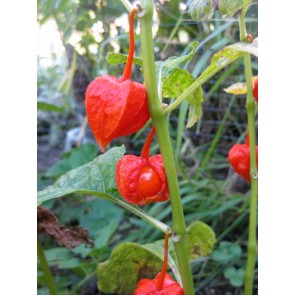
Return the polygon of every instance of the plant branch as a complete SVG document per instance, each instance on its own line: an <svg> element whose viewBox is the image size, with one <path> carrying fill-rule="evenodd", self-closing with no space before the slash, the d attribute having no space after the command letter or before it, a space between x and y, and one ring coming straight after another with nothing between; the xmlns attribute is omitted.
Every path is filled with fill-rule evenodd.
<svg viewBox="0 0 295 295"><path fill-rule="evenodd" d="M58 295L58 291L55 284L52 274L47 262L43 249L41 242L39 239L39 237L37 237L37 253L40 264L46 280L48 289L49 289L50 295Z"/></svg>
<svg viewBox="0 0 295 295"><path fill-rule="evenodd" d="M127 0L120 0L123 5L124 5L128 12L130 12L131 11L133 7L131 3Z"/></svg>
<svg viewBox="0 0 295 295"><path fill-rule="evenodd" d="M175 163L173 155L173 151L168 129L167 117L162 108L158 95L155 67L154 50L154 45L152 37L152 22L154 5L152 0L141 0L141 5L142 11L138 15L140 21L143 64L144 79L149 101L149 110L158 136L158 140L164 164L169 191L172 213L172 230L177 239L174 239L174 245L177 257L178 265L182 280L182 284L184 289L185 295L194 295L194 289L191 271L190 268L188 254L186 248L186 226L184 218L176 171Z"/></svg>
<svg viewBox="0 0 295 295"><path fill-rule="evenodd" d="M257 252L257 239L256 235L257 217L257 204L258 182L256 162L256 147L255 124L255 104L253 96L252 71L251 57L248 52L244 57L244 63L246 80L247 88L247 95L246 106L248 122L249 141L250 153L250 173L251 181L250 204L249 230L248 243L247 248L248 252L245 275L244 291L244 295L252 295L253 290L253 286L254 274ZM240 16L239 20L240 32L240 38L242 42L247 40L247 35L245 21L245 15L246 11L243 9Z"/></svg>

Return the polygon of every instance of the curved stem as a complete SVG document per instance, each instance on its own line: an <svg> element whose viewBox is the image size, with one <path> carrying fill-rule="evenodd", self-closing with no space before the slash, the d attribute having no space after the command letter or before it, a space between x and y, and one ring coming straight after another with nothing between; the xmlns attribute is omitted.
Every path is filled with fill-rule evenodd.
<svg viewBox="0 0 295 295"><path fill-rule="evenodd" d="M155 129L154 126L153 126L146 140L141 153L141 157L147 160L148 161L150 149L151 142L155 133Z"/></svg>
<svg viewBox="0 0 295 295"><path fill-rule="evenodd" d="M129 34L130 42L129 46L128 57L126 63L126 64L121 80L124 81L128 79L130 79L132 71L132 66L134 54L134 47L135 49L134 40L134 15L139 11L137 10L139 9L135 8L131 10L129 14Z"/></svg>
<svg viewBox="0 0 295 295"><path fill-rule="evenodd" d="M168 263L168 246L169 238L171 234L172 233L167 233L165 234L164 247L164 259L162 268L161 273L160 279L157 282L157 283L156 287L158 291L162 290L163 289L163 285L165 277L167 271Z"/></svg>
<svg viewBox="0 0 295 295"><path fill-rule="evenodd" d="M248 244L247 246L248 252L245 275L244 291L244 295L251 295L253 291L253 286L254 274L257 252L257 239L256 235L257 217L257 204L258 182L256 162L256 152L255 119L255 102L253 96L252 71L251 59L250 54L247 53L244 58L244 63L246 80L247 88L247 95L246 106L248 121L248 138L250 150L250 173L251 181L250 204L249 229ZM247 35L245 23L245 11L243 10L241 14L239 19L240 31L240 37L241 41L245 41L247 39Z"/></svg>
<svg viewBox="0 0 295 295"><path fill-rule="evenodd" d="M58 295L58 291L55 285L55 283L50 269L47 262L43 249L41 242L39 239L39 237L37 237L37 253L40 264L45 277L50 294L51 295Z"/></svg>
<svg viewBox="0 0 295 295"><path fill-rule="evenodd" d="M178 238L174 243L179 269L185 294L186 295L194 295L194 289L192 277L186 245L186 226L184 218L175 164L171 142L168 129L167 117L163 110L158 96L156 76L155 68L154 49L152 34L152 22L154 5L152 0L141 0L141 4L142 10L139 16L141 31L141 37L143 64L144 79L149 101L149 111L155 127L161 152L163 159L169 191L172 213L172 230Z"/></svg>

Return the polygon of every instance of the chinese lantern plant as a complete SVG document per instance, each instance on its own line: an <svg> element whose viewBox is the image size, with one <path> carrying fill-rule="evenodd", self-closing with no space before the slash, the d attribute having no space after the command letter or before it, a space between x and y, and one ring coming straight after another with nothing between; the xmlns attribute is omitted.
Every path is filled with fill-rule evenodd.
<svg viewBox="0 0 295 295"><path fill-rule="evenodd" d="M249 50L249 41L243 26L243 18L247 8L243 7L240 21L242 42L228 46L213 55L211 62L203 73L196 79L186 70L180 68L181 64L188 61L195 53L198 43L193 44L190 54L179 57L173 57L159 63L156 71L152 33L152 26L154 7L154 0L142 0L138 9L132 9L130 15L130 47L125 69L122 77L118 78L108 75L96 78L87 88L85 100L89 124L103 153L111 141L118 137L134 133L143 127L150 118L154 127L148 137L139 157L126 153L124 146L111 148L91 162L70 171L58 179L56 183L38 194L38 205L48 200L75 193L86 194L106 199L128 210L149 223L165 234L172 233L174 263L172 268L175 278L166 275L167 257L160 274L155 273L150 277L140 277L140 273L154 259L143 252L139 259L127 272L124 262L136 258L136 251L126 251L122 257L116 247L108 260L98 266L98 271L111 281L107 286L113 285L113 289L106 290L106 293L130 294L124 289L117 290L122 282L129 283L128 276L136 280L132 290L138 295L142 292L156 292L163 295L166 287L176 294L194 295L196 284L193 280L190 265L192 255L210 255L215 241L214 235L200 231L191 233L185 222L172 146L167 123L168 115L185 100L189 101L188 127L192 126L201 118L203 95L201 86L218 72L238 59L244 56L245 62L248 98L247 103L249 138L249 173L251 188L251 199L252 205L257 193L255 142L254 105L251 66L248 52L258 54L254 44ZM144 85L130 80L134 51L133 18L137 11L140 24L142 56L141 62L144 75ZM171 206L172 218L169 226L149 215L143 210L135 205L148 205L153 202L166 202L164 206ZM250 264L246 271L248 291L250 286L255 250L249 248ZM154 132L156 132L160 150L158 155L150 156L149 151ZM167 106L163 107L162 98L176 98ZM251 241L255 240L253 233L256 224L250 223ZM157 252L155 247L151 247L153 253ZM138 247L131 244L133 250ZM250 212L255 211L255 204ZM122 197L117 196L117 190ZM144 249L149 247L143 244Z"/></svg>

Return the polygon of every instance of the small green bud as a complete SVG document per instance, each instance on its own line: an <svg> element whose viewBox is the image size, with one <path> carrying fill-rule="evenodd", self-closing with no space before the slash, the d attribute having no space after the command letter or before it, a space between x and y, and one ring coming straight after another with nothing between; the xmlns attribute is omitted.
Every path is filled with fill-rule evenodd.
<svg viewBox="0 0 295 295"><path fill-rule="evenodd" d="M216 8L218 0L193 0L189 7L189 12L193 20L198 21L211 19Z"/></svg>

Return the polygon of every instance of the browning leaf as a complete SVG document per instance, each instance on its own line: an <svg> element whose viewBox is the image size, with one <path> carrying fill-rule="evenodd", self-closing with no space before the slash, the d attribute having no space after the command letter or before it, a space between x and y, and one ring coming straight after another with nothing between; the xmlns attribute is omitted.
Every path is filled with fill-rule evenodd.
<svg viewBox="0 0 295 295"><path fill-rule="evenodd" d="M37 230L40 232L46 233L57 241L59 245L68 248L74 248L78 246L83 243L89 246L93 247L93 243L87 236L89 231L85 228L77 226L68 227L64 225L59 224L58 218L49 210L43 206L39 206L37 209Z"/></svg>

